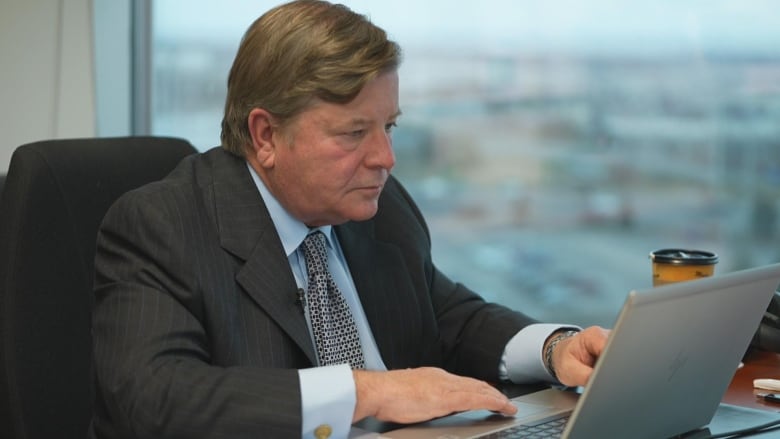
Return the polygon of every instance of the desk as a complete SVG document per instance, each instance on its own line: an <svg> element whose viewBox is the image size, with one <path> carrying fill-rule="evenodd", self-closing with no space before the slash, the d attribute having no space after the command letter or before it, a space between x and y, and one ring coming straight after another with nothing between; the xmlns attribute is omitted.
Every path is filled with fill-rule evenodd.
<svg viewBox="0 0 780 439"><path fill-rule="evenodd" d="M780 354L763 351L751 351L744 358L744 366L737 371L722 401L730 404L774 411L780 411L780 404L768 402L756 397L756 393L764 393L768 391L758 390L753 388L753 380L757 378L769 378L780 379Z"/></svg>
<svg viewBox="0 0 780 439"><path fill-rule="evenodd" d="M753 380L757 378L773 378L780 379L780 354L761 351L752 351L744 359L745 365L736 372L722 400L725 403L776 412L780 411L780 404L770 403L756 397L755 394L763 391L753 390ZM504 383L498 388L508 396L512 397L548 388L545 384L522 385ZM355 425L365 430L377 432L385 432L402 427L402 425L378 421L372 418L368 418ZM774 431L755 436L762 438L780 438L780 431ZM724 430L731 431L733 428Z"/></svg>

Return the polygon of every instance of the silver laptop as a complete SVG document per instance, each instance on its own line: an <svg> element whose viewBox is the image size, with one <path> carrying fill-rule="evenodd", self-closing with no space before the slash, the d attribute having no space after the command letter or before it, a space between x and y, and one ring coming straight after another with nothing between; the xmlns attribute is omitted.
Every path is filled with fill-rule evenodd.
<svg viewBox="0 0 780 439"><path fill-rule="evenodd" d="M605 351L597 363L590 382L581 393L552 388L512 399L520 410L515 417L505 417L485 411L467 412L370 436L391 439L407 439L444 437L449 439L480 437L503 431L523 428L565 416L562 437L570 439L591 438L666 438L706 428L720 407L726 418L739 408L720 405L721 400L780 281L780 264L768 266L725 274L690 282L678 283L629 293L608 341ZM777 414L762 412L776 419Z"/></svg>

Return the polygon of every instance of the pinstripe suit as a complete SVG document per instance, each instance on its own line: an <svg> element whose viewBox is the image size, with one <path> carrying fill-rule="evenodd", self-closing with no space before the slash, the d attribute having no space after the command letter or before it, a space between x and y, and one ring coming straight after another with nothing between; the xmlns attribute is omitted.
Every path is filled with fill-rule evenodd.
<svg viewBox="0 0 780 439"><path fill-rule="evenodd" d="M98 437L294 437L300 435L301 407L297 369L313 366L316 358L303 315L296 301L296 285L278 235L243 160L218 148L186 158L168 178L126 194L112 207L103 222L98 239L93 327L98 394L91 435ZM491 304L441 274L431 262L429 233L420 213L401 185L391 176L380 199L378 214L369 221L346 223L335 228L371 328L388 369L433 365L464 375L496 381L500 356L509 338L532 320L525 316Z"/></svg>

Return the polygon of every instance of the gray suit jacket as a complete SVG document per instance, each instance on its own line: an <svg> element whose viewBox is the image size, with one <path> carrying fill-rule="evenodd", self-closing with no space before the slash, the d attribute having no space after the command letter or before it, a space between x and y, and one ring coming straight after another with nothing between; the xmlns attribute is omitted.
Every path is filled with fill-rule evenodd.
<svg viewBox="0 0 780 439"><path fill-rule="evenodd" d="M91 431L93 437L111 438L128 437L295 437L300 435L301 403L297 369L314 366L315 355L302 311L296 301L297 287L274 225L242 159L218 148L186 158L167 178L126 194L107 212L98 239L93 327L98 395ZM381 196L377 215L369 221L346 223L335 228L383 360L390 369L428 365L442 367L455 373L495 381L501 354L508 340L532 320L521 314L483 301L478 295L440 273L431 261L429 232L421 214L405 190L394 178L390 178Z"/></svg>

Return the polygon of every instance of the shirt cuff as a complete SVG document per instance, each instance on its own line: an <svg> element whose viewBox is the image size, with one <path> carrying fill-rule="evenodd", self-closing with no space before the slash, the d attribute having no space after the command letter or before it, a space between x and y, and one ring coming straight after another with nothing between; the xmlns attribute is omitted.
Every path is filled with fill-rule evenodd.
<svg viewBox="0 0 780 439"><path fill-rule="evenodd" d="M300 387L302 402L302 438L315 438L314 431L319 427L328 426L332 431L331 437L338 438L346 438L349 433L356 403L356 391L353 376L349 365L326 366L299 370Z"/></svg>
<svg viewBox="0 0 780 439"><path fill-rule="evenodd" d="M543 352L544 343L551 334L558 330L571 328L576 329L581 329L574 325L551 324L531 324L520 330L506 345L499 367L499 375L502 380L507 380L518 384L542 381L555 382L555 378L548 372L543 359Z"/></svg>

